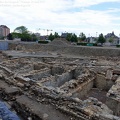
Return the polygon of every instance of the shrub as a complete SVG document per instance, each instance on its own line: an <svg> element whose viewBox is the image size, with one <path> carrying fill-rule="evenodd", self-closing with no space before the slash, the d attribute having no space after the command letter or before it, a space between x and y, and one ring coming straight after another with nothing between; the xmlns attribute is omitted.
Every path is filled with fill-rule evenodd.
<svg viewBox="0 0 120 120"><path fill-rule="evenodd" d="M116 45L116 47L120 47L120 45Z"/></svg>
<svg viewBox="0 0 120 120"><path fill-rule="evenodd" d="M97 43L93 43L93 46L97 46Z"/></svg>
<svg viewBox="0 0 120 120"><path fill-rule="evenodd" d="M77 45L86 46L87 46L87 43L77 43Z"/></svg>
<svg viewBox="0 0 120 120"><path fill-rule="evenodd" d="M97 44L95 43L77 43L77 45L86 46L97 46Z"/></svg>
<svg viewBox="0 0 120 120"><path fill-rule="evenodd" d="M50 43L47 41L38 41L38 43L45 44Z"/></svg>

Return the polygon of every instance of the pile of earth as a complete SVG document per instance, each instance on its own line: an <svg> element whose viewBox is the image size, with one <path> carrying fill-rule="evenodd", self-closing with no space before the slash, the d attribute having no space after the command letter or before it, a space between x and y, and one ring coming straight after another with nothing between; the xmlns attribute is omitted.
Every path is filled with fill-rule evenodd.
<svg viewBox="0 0 120 120"><path fill-rule="evenodd" d="M68 46L72 44L65 39L63 38L57 38L55 39L51 42L48 44L51 45L64 46Z"/></svg>

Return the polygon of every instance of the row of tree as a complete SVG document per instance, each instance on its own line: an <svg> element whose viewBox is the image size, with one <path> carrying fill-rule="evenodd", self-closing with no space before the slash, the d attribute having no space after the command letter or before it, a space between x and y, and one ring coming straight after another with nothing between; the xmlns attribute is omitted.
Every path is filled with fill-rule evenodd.
<svg viewBox="0 0 120 120"><path fill-rule="evenodd" d="M66 40L70 41L71 42L79 42L77 41L82 42L86 42L86 36L82 31L79 36L78 38L77 35L74 33L67 33ZM96 43L101 43L101 44L105 43L106 40L105 39L102 33L101 33L97 39L96 37ZM51 33L48 38L48 39L52 41L53 40L56 38L61 37L58 35L59 34L55 32L54 34Z"/></svg>
<svg viewBox="0 0 120 120"><path fill-rule="evenodd" d="M6 37L11 40L15 38L21 38L22 41L36 41L37 39L36 35L32 33L24 26L19 26L21 27L17 27L14 31L14 32L11 33ZM71 42L79 42L77 41L82 42L86 42L86 36L82 31L79 36L78 38L77 35L74 33L67 33L66 39ZM51 41L55 39L55 38L59 38L60 37L58 33L56 31L53 35L52 32L48 37L47 39L51 40ZM105 41L105 39L102 33L101 33L98 38L97 37L96 43L102 43L102 45Z"/></svg>
<svg viewBox="0 0 120 120"><path fill-rule="evenodd" d="M79 37L76 37L78 36L74 33L65 33L67 34L66 39L67 40L71 42L78 42L78 40L83 41L87 38L86 37L84 33L80 33ZM56 31L53 35L52 32L48 37L48 39L52 41L53 40L56 38L59 38L60 37Z"/></svg>
<svg viewBox="0 0 120 120"><path fill-rule="evenodd" d="M56 31L53 35L52 32L48 37L48 39L52 41L53 40L56 38L59 38L60 37L58 33Z"/></svg>
<svg viewBox="0 0 120 120"><path fill-rule="evenodd" d="M19 26L21 27L17 27L14 31L15 32L13 32L9 34L8 34L7 38L10 40L12 40L16 38L21 38L22 41L36 41L37 39L36 35L32 33L29 31L28 30L25 26Z"/></svg>

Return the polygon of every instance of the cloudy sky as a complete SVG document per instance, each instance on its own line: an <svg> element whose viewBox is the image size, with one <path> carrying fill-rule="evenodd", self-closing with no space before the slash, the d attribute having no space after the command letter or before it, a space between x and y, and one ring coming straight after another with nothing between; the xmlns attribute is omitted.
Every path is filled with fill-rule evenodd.
<svg viewBox="0 0 120 120"><path fill-rule="evenodd" d="M72 32L77 34L78 35L82 32L86 34L86 36L97 36L101 33L105 34L110 33L111 33L113 30L116 35L120 35L120 0L0 0L0 24L2 25L6 25L11 29L11 33L16 27L23 25L27 27L30 31L34 32L38 32L42 34L47 34L47 29L52 30L54 31L49 31L49 33L51 32L55 32L55 31L61 34L61 32Z"/></svg>

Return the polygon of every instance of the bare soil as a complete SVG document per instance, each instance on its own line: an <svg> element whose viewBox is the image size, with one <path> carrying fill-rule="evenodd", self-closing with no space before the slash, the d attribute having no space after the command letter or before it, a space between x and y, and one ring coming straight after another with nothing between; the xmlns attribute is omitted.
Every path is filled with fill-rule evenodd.
<svg viewBox="0 0 120 120"><path fill-rule="evenodd" d="M97 88L92 88L85 97L82 98L82 100L89 99L87 98L92 97L96 98L103 103L105 103L107 98L106 96L107 92L107 91L100 90Z"/></svg>

